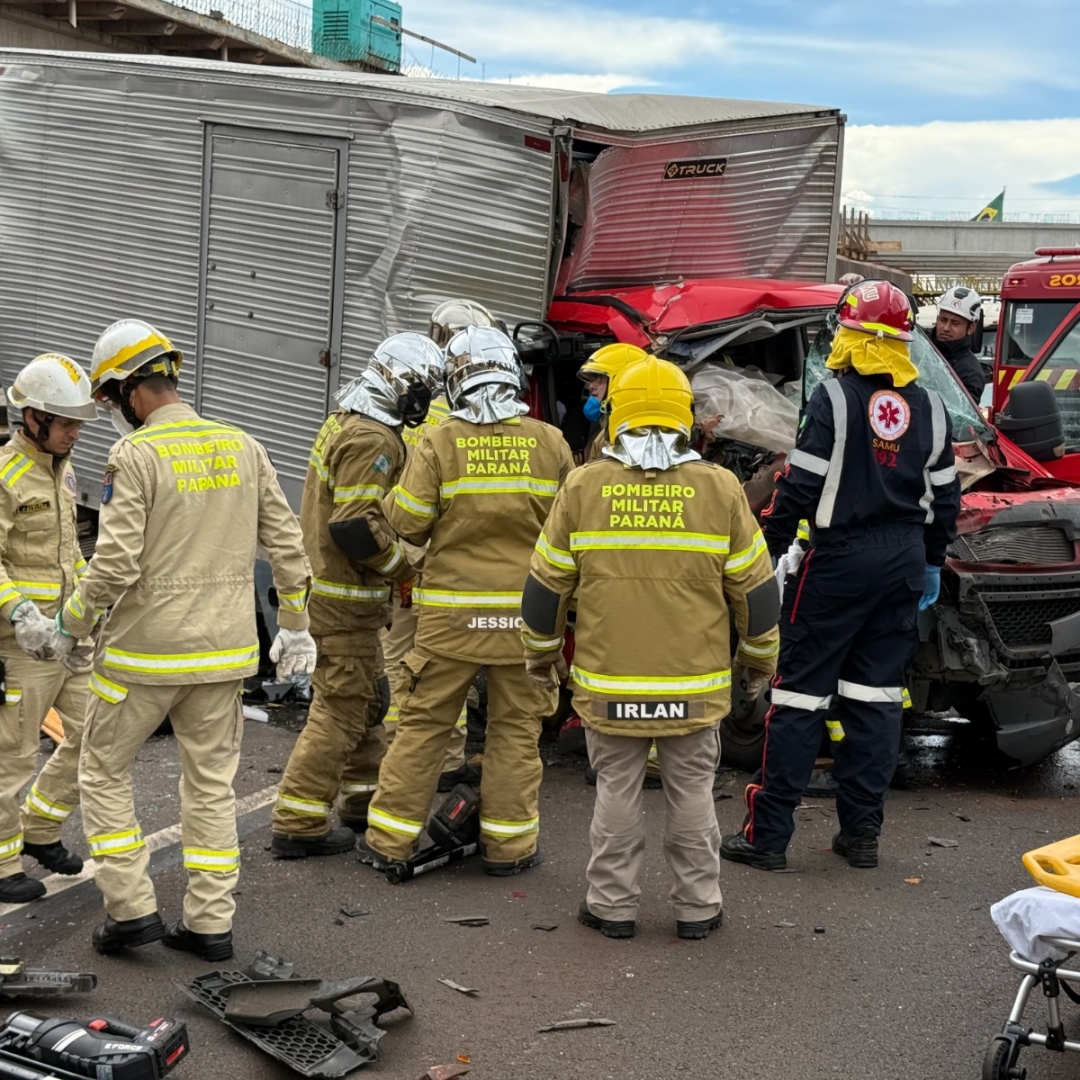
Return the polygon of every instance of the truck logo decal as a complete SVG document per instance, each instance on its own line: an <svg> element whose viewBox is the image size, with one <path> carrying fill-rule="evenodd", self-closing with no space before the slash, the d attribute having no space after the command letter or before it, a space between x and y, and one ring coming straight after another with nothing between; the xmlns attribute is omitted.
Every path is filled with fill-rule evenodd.
<svg viewBox="0 0 1080 1080"><path fill-rule="evenodd" d="M891 390L878 390L871 397L868 410L871 428L880 439L894 441L900 438L909 427L911 415L910 407L903 397Z"/></svg>
<svg viewBox="0 0 1080 1080"><path fill-rule="evenodd" d="M706 177L718 178L725 174L728 158L708 158L677 161L671 161L665 165L662 180L677 180L701 178Z"/></svg>

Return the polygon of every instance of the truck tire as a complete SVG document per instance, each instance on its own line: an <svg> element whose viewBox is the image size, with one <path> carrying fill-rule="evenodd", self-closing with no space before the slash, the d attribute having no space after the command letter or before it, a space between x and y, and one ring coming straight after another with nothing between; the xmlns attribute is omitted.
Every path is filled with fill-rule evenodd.
<svg viewBox="0 0 1080 1080"><path fill-rule="evenodd" d="M769 692L768 688L756 701L749 701L745 695L745 686L740 679L732 688L732 710L720 723L721 761L727 765L753 773L760 767L764 748L765 734L764 719L769 707Z"/></svg>

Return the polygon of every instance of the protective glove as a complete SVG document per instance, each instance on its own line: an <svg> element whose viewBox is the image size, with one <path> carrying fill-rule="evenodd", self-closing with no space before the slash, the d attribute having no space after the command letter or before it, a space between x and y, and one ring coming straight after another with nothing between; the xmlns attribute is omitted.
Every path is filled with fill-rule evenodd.
<svg viewBox="0 0 1080 1080"><path fill-rule="evenodd" d="M416 581L415 576L406 581L399 582L397 585L399 597L399 607L402 609L408 609L412 607L413 601L412 591Z"/></svg>
<svg viewBox="0 0 1080 1080"><path fill-rule="evenodd" d="M924 579L923 592L917 605L920 611L927 609L937 601L940 591L940 585L941 567L926 564L924 572Z"/></svg>
<svg viewBox="0 0 1080 1080"><path fill-rule="evenodd" d="M74 637L63 628L62 621L62 612L58 612L50 629L50 635L46 650L45 659L53 659L64 662L66 667L68 659L78 643Z"/></svg>
<svg viewBox="0 0 1080 1080"><path fill-rule="evenodd" d="M305 682L310 683L310 677L315 669L317 657L317 645L308 630L295 630L280 628L270 648L270 659L276 666L276 679L280 682L288 681L301 689Z"/></svg>
<svg viewBox="0 0 1080 1080"><path fill-rule="evenodd" d="M83 673L88 669L93 659L97 647L93 641L75 644L68 655L62 659L64 666L75 673Z"/></svg>
<svg viewBox="0 0 1080 1080"><path fill-rule="evenodd" d="M28 655L37 660L53 659L54 655L49 648L55 629L53 621L42 614L33 601L24 601L17 606L11 617L17 643Z"/></svg>
<svg viewBox="0 0 1080 1080"><path fill-rule="evenodd" d="M764 672L757 671L751 668L746 668L744 674L747 689L746 692L749 700L756 701L770 683L771 679L771 675Z"/></svg>
<svg viewBox="0 0 1080 1080"><path fill-rule="evenodd" d="M538 655L527 657L525 661L526 673L530 679L548 688L558 687L563 679L568 677L568 668L561 649Z"/></svg>

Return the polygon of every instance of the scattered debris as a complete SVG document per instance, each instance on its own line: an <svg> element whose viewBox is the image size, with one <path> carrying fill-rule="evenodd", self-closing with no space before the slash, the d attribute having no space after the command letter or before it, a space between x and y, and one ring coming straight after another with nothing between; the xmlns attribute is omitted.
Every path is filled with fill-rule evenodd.
<svg viewBox="0 0 1080 1080"><path fill-rule="evenodd" d="M734 797L732 793L724 792L714 792L714 801L720 801L732 799Z"/></svg>
<svg viewBox="0 0 1080 1080"><path fill-rule="evenodd" d="M950 814L958 819L963 822L971 822L971 817L957 811L950 811Z"/></svg>
<svg viewBox="0 0 1080 1080"><path fill-rule="evenodd" d="M479 915L473 916L447 917L442 917L443 921L459 925L470 927L479 927L489 925L490 921L488 917Z"/></svg>
<svg viewBox="0 0 1080 1080"><path fill-rule="evenodd" d="M924 881L922 877L909 877L904 879L905 882L909 884L916 885L920 884Z"/></svg>
<svg viewBox="0 0 1080 1080"><path fill-rule="evenodd" d="M511 890L509 894L512 899L527 899L527 895L524 891L516 890Z"/></svg>
<svg viewBox="0 0 1080 1080"><path fill-rule="evenodd" d="M785 920L780 921L773 925L778 928L793 928L797 925L795 923Z"/></svg>
<svg viewBox="0 0 1080 1080"><path fill-rule="evenodd" d="M339 917L335 917L333 921L334 925L340 926L344 926L345 924L343 919Z"/></svg>
<svg viewBox="0 0 1080 1080"><path fill-rule="evenodd" d="M30 968L19 958L0 958L0 998L30 996L55 996L67 993L87 993L97 986L97 976L93 973L61 972Z"/></svg>
<svg viewBox="0 0 1080 1080"><path fill-rule="evenodd" d="M278 765L271 765L266 768L266 772L272 774L281 774L283 770L282 766Z"/></svg>
<svg viewBox="0 0 1080 1080"><path fill-rule="evenodd" d="M257 722L268 723L269 719L269 714L265 711L249 705L242 705L243 719Z"/></svg>
<svg viewBox="0 0 1080 1080"><path fill-rule="evenodd" d="M287 680L283 682L275 682L267 681L262 683L261 689L269 702L276 702L280 701L288 695L293 688L293 684Z"/></svg>
<svg viewBox="0 0 1080 1080"><path fill-rule="evenodd" d="M936 837L931 836L927 838L930 844L944 848L954 848L959 846L959 841L952 839Z"/></svg>
<svg viewBox="0 0 1080 1080"><path fill-rule="evenodd" d="M466 987L446 978L440 978L436 981L460 993L470 996L478 996L480 992L478 989Z"/></svg>
<svg viewBox="0 0 1080 1080"><path fill-rule="evenodd" d="M431 1066L418 1080L451 1080L464 1075L470 1071L471 1066L467 1061L453 1064Z"/></svg>
<svg viewBox="0 0 1080 1080"><path fill-rule="evenodd" d="M538 1028L538 1032L542 1033L602 1026L613 1026L617 1023L613 1020L602 1018L580 1018L561 1021Z"/></svg>
<svg viewBox="0 0 1080 1080"><path fill-rule="evenodd" d="M369 910L358 907L347 905L341 905L339 908L340 913L349 918L354 918L364 916L370 914Z"/></svg>
<svg viewBox="0 0 1080 1080"><path fill-rule="evenodd" d="M531 929L550 932L558 928L558 923L535 923L531 925Z"/></svg>

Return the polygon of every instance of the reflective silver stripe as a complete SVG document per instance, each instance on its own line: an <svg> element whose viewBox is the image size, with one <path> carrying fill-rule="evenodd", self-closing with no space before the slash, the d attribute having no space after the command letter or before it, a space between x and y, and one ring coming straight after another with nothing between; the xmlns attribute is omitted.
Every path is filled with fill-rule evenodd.
<svg viewBox="0 0 1080 1080"><path fill-rule="evenodd" d="M771 695L771 701L774 706L781 705L813 711L827 707L832 699L832 694L820 697L774 688Z"/></svg>
<svg viewBox="0 0 1080 1080"><path fill-rule="evenodd" d="M792 465L803 469L816 475L823 476L827 475L831 463L827 460L799 449L795 449L787 456L787 462Z"/></svg>
<svg viewBox="0 0 1080 1080"><path fill-rule="evenodd" d="M524 821L516 822L488 819L480 817L480 828L482 832L501 837L525 835L539 830L539 817Z"/></svg>
<svg viewBox="0 0 1080 1080"><path fill-rule="evenodd" d="M318 801L302 799L279 794L277 800L278 808L302 815L307 816L328 818L332 809L329 804Z"/></svg>
<svg viewBox="0 0 1080 1080"><path fill-rule="evenodd" d="M182 851L184 868L188 869L216 873L227 873L240 867L240 849L208 849L190 848L184 847Z"/></svg>
<svg viewBox="0 0 1080 1080"><path fill-rule="evenodd" d="M522 592L509 593L456 592L419 588L414 590L413 595L418 604L439 607L459 607L470 608L487 607L520 608Z"/></svg>
<svg viewBox="0 0 1080 1080"><path fill-rule="evenodd" d="M838 685L838 694L849 699L869 703L888 703L903 704L904 687L872 687L841 680Z"/></svg>
<svg viewBox="0 0 1080 1080"><path fill-rule="evenodd" d="M399 818L379 810L372 806L368 811L368 817L369 825L376 828L380 828L386 831L399 833L413 837L418 837L423 830L423 823L407 819Z"/></svg>
<svg viewBox="0 0 1080 1080"><path fill-rule="evenodd" d="M189 673L207 671L230 670L259 662L259 647L256 643L252 647L212 652L168 655L162 654L142 654L106 647L102 661L105 666L130 671L156 674Z"/></svg>
<svg viewBox="0 0 1080 1080"><path fill-rule="evenodd" d="M779 648L779 639L762 645L752 644L749 639L744 639L739 642L739 650L751 656L767 658L778 654Z"/></svg>
<svg viewBox="0 0 1080 1080"><path fill-rule="evenodd" d="M53 802L42 796L36 786L31 787L26 797L25 808L29 811L54 822L64 822L74 810L74 806Z"/></svg>
<svg viewBox="0 0 1080 1080"><path fill-rule="evenodd" d="M373 588L336 583L320 579L314 579L311 592L315 595L339 599L378 602L388 601L390 597L390 586L382 586Z"/></svg>
<svg viewBox="0 0 1080 1080"><path fill-rule="evenodd" d="M0 860L6 859L20 855L23 849L23 833L19 832L12 837L0 841Z"/></svg>
<svg viewBox="0 0 1080 1080"><path fill-rule="evenodd" d="M930 481L933 486L942 486L950 483L957 478L957 471L955 466L950 466L946 468L930 472Z"/></svg>
<svg viewBox="0 0 1080 1080"><path fill-rule="evenodd" d="M561 649L563 642L562 636L545 639L536 637L529 633L522 631L521 637L524 645L531 650L538 652L549 652L557 649Z"/></svg>
<svg viewBox="0 0 1080 1080"><path fill-rule="evenodd" d="M668 694L700 694L730 686L731 674L729 670L679 677L652 677L612 676L589 672L574 665L571 676L583 688L606 694L626 693L655 695Z"/></svg>
<svg viewBox="0 0 1080 1080"><path fill-rule="evenodd" d="M342 782L340 786L340 792L344 795L373 794L377 790L378 784L375 782L371 783L351 782Z"/></svg>
<svg viewBox="0 0 1080 1080"><path fill-rule="evenodd" d="M834 442L827 473L825 477L821 496L815 516L816 527L828 528L831 524L842 475L847 433L847 405L844 392L838 379L825 380L823 385L831 403L833 412Z"/></svg>
<svg viewBox="0 0 1080 1080"><path fill-rule="evenodd" d="M930 455L924 467L925 489L919 505L925 511L925 523L930 525L934 521L932 481L932 469L937 464L944 449L946 428L945 410L941 399L933 390L926 390L931 406L932 430L932 445Z"/></svg>
<svg viewBox="0 0 1080 1080"><path fill-rule="evenodd" d="M389 562L378 567L378 572L387 575L391 574L405 559L405 555L400 543L396 542L391 550L391 557Z"/></svg>
<svg viewBox="0 0 1080 1080"><path fill-rule="evenodd" d="M103 834L86 838L91 856L97 858L109 855L115 855L138 849L146 845L140 828L133 829L111 834Z"/></svg>

